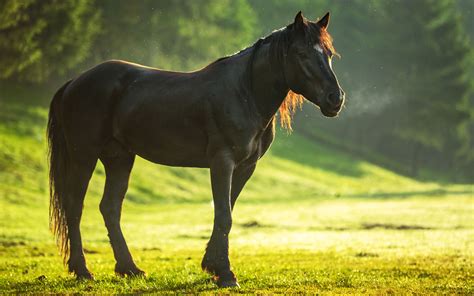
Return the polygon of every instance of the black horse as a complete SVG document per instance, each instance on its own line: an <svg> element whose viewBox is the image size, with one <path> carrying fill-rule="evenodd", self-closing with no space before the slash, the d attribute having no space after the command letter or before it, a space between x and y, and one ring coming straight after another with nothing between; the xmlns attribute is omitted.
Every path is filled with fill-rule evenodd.
<svg viewBox="0 0 474 296"><path fill-rule="evenodd" d="M171 166L210 168L210 173L215 214L214 227L202 263L202 268L212 274L220 287L238 286L236 278L231 270L228 255L228 237L232 223L232 209L243 187L254 171L258 160L264 155L274 139L275 115L279 109L282 123L290 128L291 115L296 105L301 102L301 95L319 107L325 116L332 117L337 115L344 103L344 95L332 70L331 58L335 54L331 38L327 31L329 13L316 22L307 21L299 12L293 23L275 32L236 54L219 59L201 70L189 73L164 71L122 61L107 61L93 68L67 83L58 90L51 102L48 125L48 136L50 151L50 226L70 271L80 278L93 278L86 266L81 240L80 222L86 190L98 159L104 164L106 176L105 190L100 205L116 261L115 273L125 276L145 274L134 263L121 230L120 222L122 202L128 187L129 177L136 154L155 163Z"/></svg>

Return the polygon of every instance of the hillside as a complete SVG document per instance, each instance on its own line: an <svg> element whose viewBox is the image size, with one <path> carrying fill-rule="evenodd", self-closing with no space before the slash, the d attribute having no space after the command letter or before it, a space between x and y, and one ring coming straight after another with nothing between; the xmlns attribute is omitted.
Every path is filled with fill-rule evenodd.
<svg viewBox="0 0 474 296"><path fill-rule="evenodd" d="M269 152L259 163L257 170L244 192L242 200L247 202L264 200L273 201L290 198L301 199L321 197L402 197L430 192L441 194L445 191L457 190L455 186L444 186L434 183L424 183L398 175L387 170L324 145L312 142L301 136L296 132L290 135L280 131ZM0 195L8 202L24 204L44 204L47 199L47 171L45 133L48 97L21 99L1 96L0 105ZM132 173L131 185L127 199L136 203L165 202L201 202L210 201L210 195L208 171L204 169L174 168L152 164L138 157ZM96 198L101 195L104 178L104 171L99 161L90 189L90 196ZM28 103L35 100L43 103L35 106Z"/></svg>

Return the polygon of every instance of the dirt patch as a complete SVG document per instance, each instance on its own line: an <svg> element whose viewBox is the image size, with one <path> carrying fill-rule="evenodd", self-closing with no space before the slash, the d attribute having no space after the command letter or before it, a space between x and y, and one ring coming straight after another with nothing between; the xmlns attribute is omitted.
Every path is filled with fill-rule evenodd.
<svg viewBox="0 0 474 296"><path fill-rule="evenodd" d="M95 250L89 249L88 249L84 248L83 250L85 254L96 254L101 253Z"/></svg>
<svg viewBox="0 0 474 296"><path fill-rule="evenodd" d="M322 230L331 231L346 231L350 230L350 228L344 227L326 227Z"/></svg>
<svg viewBox="0 0 474 296"><path fill-rule="evenodd" d="M273 226L271 225L263 224L255 220L253 220L243 223L241 223L240 226L244 228L272 228Z"/></svg>
<svg viewBox="0 0 474 296"><path fill-rule="evenodd" d="M1 243L0 241L0 246L5 247L24 246L27 244L25 242L21 241L2 241Z"/></svg>
<svg viewBox="0 0 474 296"><path fill-rule="evenodd" d="M361 226L362 229L369 230L374 229L378 229L399 230L431 230L434 228L424 226L416 225L397 224L385 223L363 223Z"/></svg>
<svg viewBox="0 0 474 296"><path fill-rule="evenodd" d="M182 235L177 235L177 238L188 239L197 239L204 240L209 239L209 236L205 235L196 235L180 234Z"/></svg>
<svg viewBox="0 0 474 296"><path fill-rule="evenodd" d="M262 227L263 225L259 223L260 222L253 220L255 221L251 221L247 222L241 224L242 227L247 228Z"/></svg>
<svg viewBox="0 0 474 296"><path fill-rule="evenodd" d="M162 249L158 247L145 247L147 248L142 248L142 251L162 251Z"/></svg>
<svg viewBox="0 0 474 296"><path fill-rule="evenodd" d="M355 254L355 257L379 257L379 255L375 253L367 252L359 252Z"/></svg>

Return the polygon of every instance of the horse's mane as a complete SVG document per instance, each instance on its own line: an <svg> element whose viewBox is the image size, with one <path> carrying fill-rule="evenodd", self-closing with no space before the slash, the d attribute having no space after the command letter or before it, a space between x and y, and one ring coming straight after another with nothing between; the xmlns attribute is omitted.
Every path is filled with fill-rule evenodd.
<svg viewBox="0 0 474 296"><path fill-rule="evenodd" d="M261 45L268 42L270 43L271 67L275 67L275 71L281 71L281 68L276 67L276 65L281 65L287 54L291 42L289 34L289 28L293 25L289 25L273 32L267 36L258 40L252 45L232 55L220 58L213 63L215 63L251 50L250 57L247 68L248 86L252 89L252 77L253 63L256 53ZM292 132L292 118L297 109L301 109L305 97L290 90L281 104L278 111L280 119L280 125L288 131ZM333 39L326 29L319 29L319 41L324 48L332 52L332 54L338 55L333 45Z"/></svg>

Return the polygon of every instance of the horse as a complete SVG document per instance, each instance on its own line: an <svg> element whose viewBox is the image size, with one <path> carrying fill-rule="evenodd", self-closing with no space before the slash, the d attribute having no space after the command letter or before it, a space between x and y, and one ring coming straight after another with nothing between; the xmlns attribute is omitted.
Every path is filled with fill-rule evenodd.
<svg viewBox="0 0 474 296"><path fill-rule="evenodd" d="M94 279L87 267L81 240L80 224L87 187L98 160L104 164L106 178L104 192L100 204L100 211L103 217L115 259L115 274L122 276L141 276L145 274L134 262L122 232L120 223L122 204L128 187L129 179L136 155L155 163L170 166L209 168L214 206L214 225L201 265L202 269L210 273L218 287L238 287L238 282L230 266L228 237L232 224L232 211L239 195L256 168L257 162L269 148L275 136L276 114L279 110L281 124L291 130L291 117L304 98L318 106L324 116L333 117L339 113L344 102L344 94L332 69L331 59L336 53L327 29L329 22L329 12L317 21L307 20L300 11L292 23L260 39L251 46L235 54L221 58L201 69L193 72L172 72L117 60L103 62L64 84L55 94L50 105L47 130L49 148L50 228L54 235L65 264L78 279Z"/></svg>

